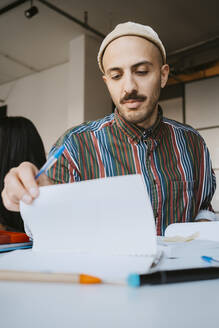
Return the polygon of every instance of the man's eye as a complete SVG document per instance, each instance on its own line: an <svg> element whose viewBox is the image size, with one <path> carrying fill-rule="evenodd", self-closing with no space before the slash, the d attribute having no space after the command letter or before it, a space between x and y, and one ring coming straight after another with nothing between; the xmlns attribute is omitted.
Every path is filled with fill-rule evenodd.
<svg viewBox="0 0 219 328"><path fill-rule="evenodd" d="M111 79L116 80L120 79L121 75L122 74L117 74L112 76L111 75Z"/></svg>
<svg viewBox="0 0 219 328"><path fill-rule="evenodd" d="M143 70L140 70L136 71L136 74L141 75L145 75L149 72L144 70Z"/></svg>

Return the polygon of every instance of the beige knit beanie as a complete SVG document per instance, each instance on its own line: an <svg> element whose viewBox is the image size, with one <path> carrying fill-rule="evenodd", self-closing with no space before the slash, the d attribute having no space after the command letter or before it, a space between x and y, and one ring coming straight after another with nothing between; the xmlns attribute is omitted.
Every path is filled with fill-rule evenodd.
<svg viewBox="0 0 219 328"><path fill-rule="evenodd" d="M165 49L157 33L149 26L144 25L132 22L125 22L127 23L122 23L117 25L113 31L108 34L102 42L102 43L99 50L97 59L100 70L104 73L104 71L102 61L104 52L108 45L114 40L122 36L132 35L135 36L139 36L144 38L154 43L159 49L161 53L163 60L164 63L166 63L166 54Z"/></svg>

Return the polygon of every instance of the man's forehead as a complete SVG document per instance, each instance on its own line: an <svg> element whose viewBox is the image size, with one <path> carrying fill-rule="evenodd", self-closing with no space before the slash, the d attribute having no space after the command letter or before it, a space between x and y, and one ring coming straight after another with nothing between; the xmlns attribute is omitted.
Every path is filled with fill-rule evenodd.
<svg viewBox="0 0 219 328"><path fill-rule="evenodd" d="M107 47L104 53L103 58L103 66L107 69L110 67L119 67L124 64L128 64L130 66L137 65L142 62L149 63L153 63L156 57L160 55L159 50L153 43L141 37L137 36L122 36L112 41Z"/></svg>

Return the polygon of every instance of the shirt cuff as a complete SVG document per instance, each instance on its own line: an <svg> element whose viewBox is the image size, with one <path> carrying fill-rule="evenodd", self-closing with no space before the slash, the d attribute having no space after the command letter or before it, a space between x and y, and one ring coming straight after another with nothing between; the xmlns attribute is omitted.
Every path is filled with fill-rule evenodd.
<svg viewBox="0 0 219 328"><path fill-rule="evenodd" d="M194 221L200 220L201 219L205 219L211 221L217 221L218 219L215 213L211 211L207 210L200 210L198 214L195 218Z"/></svg>

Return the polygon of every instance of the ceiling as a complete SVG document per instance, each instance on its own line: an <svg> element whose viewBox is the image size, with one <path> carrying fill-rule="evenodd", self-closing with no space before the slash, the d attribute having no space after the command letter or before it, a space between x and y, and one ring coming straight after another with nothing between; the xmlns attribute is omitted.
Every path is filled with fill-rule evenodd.
<svg viewBox="0 0 219 328"><path fill-rule="evenodd" d="M213 56L204 56L206 62L219 59L219 21L218 17L219 5L219 0L173 0L137 0L133 1L127 0L111 0L107 2L103 0L47 0L34 0L33 5L38 7L39 13L30 19L24 17L24 11L30 7L31 1L13 0L0 0L0 85L32 73L41 71L51 67L68 61L69 41L86 30L76 23L48 7L49 3L84 23L86 11L88 15L88 25L103 34L107 34L117 23L130 20L152 26L157 31L165 46L170 59L189 49L205 46L210 43L214 50L209 51ZM14 4L18 5L14 9L6 10L3 14L2 9ZM94 35L91 31L86 33Z"/></svg>

